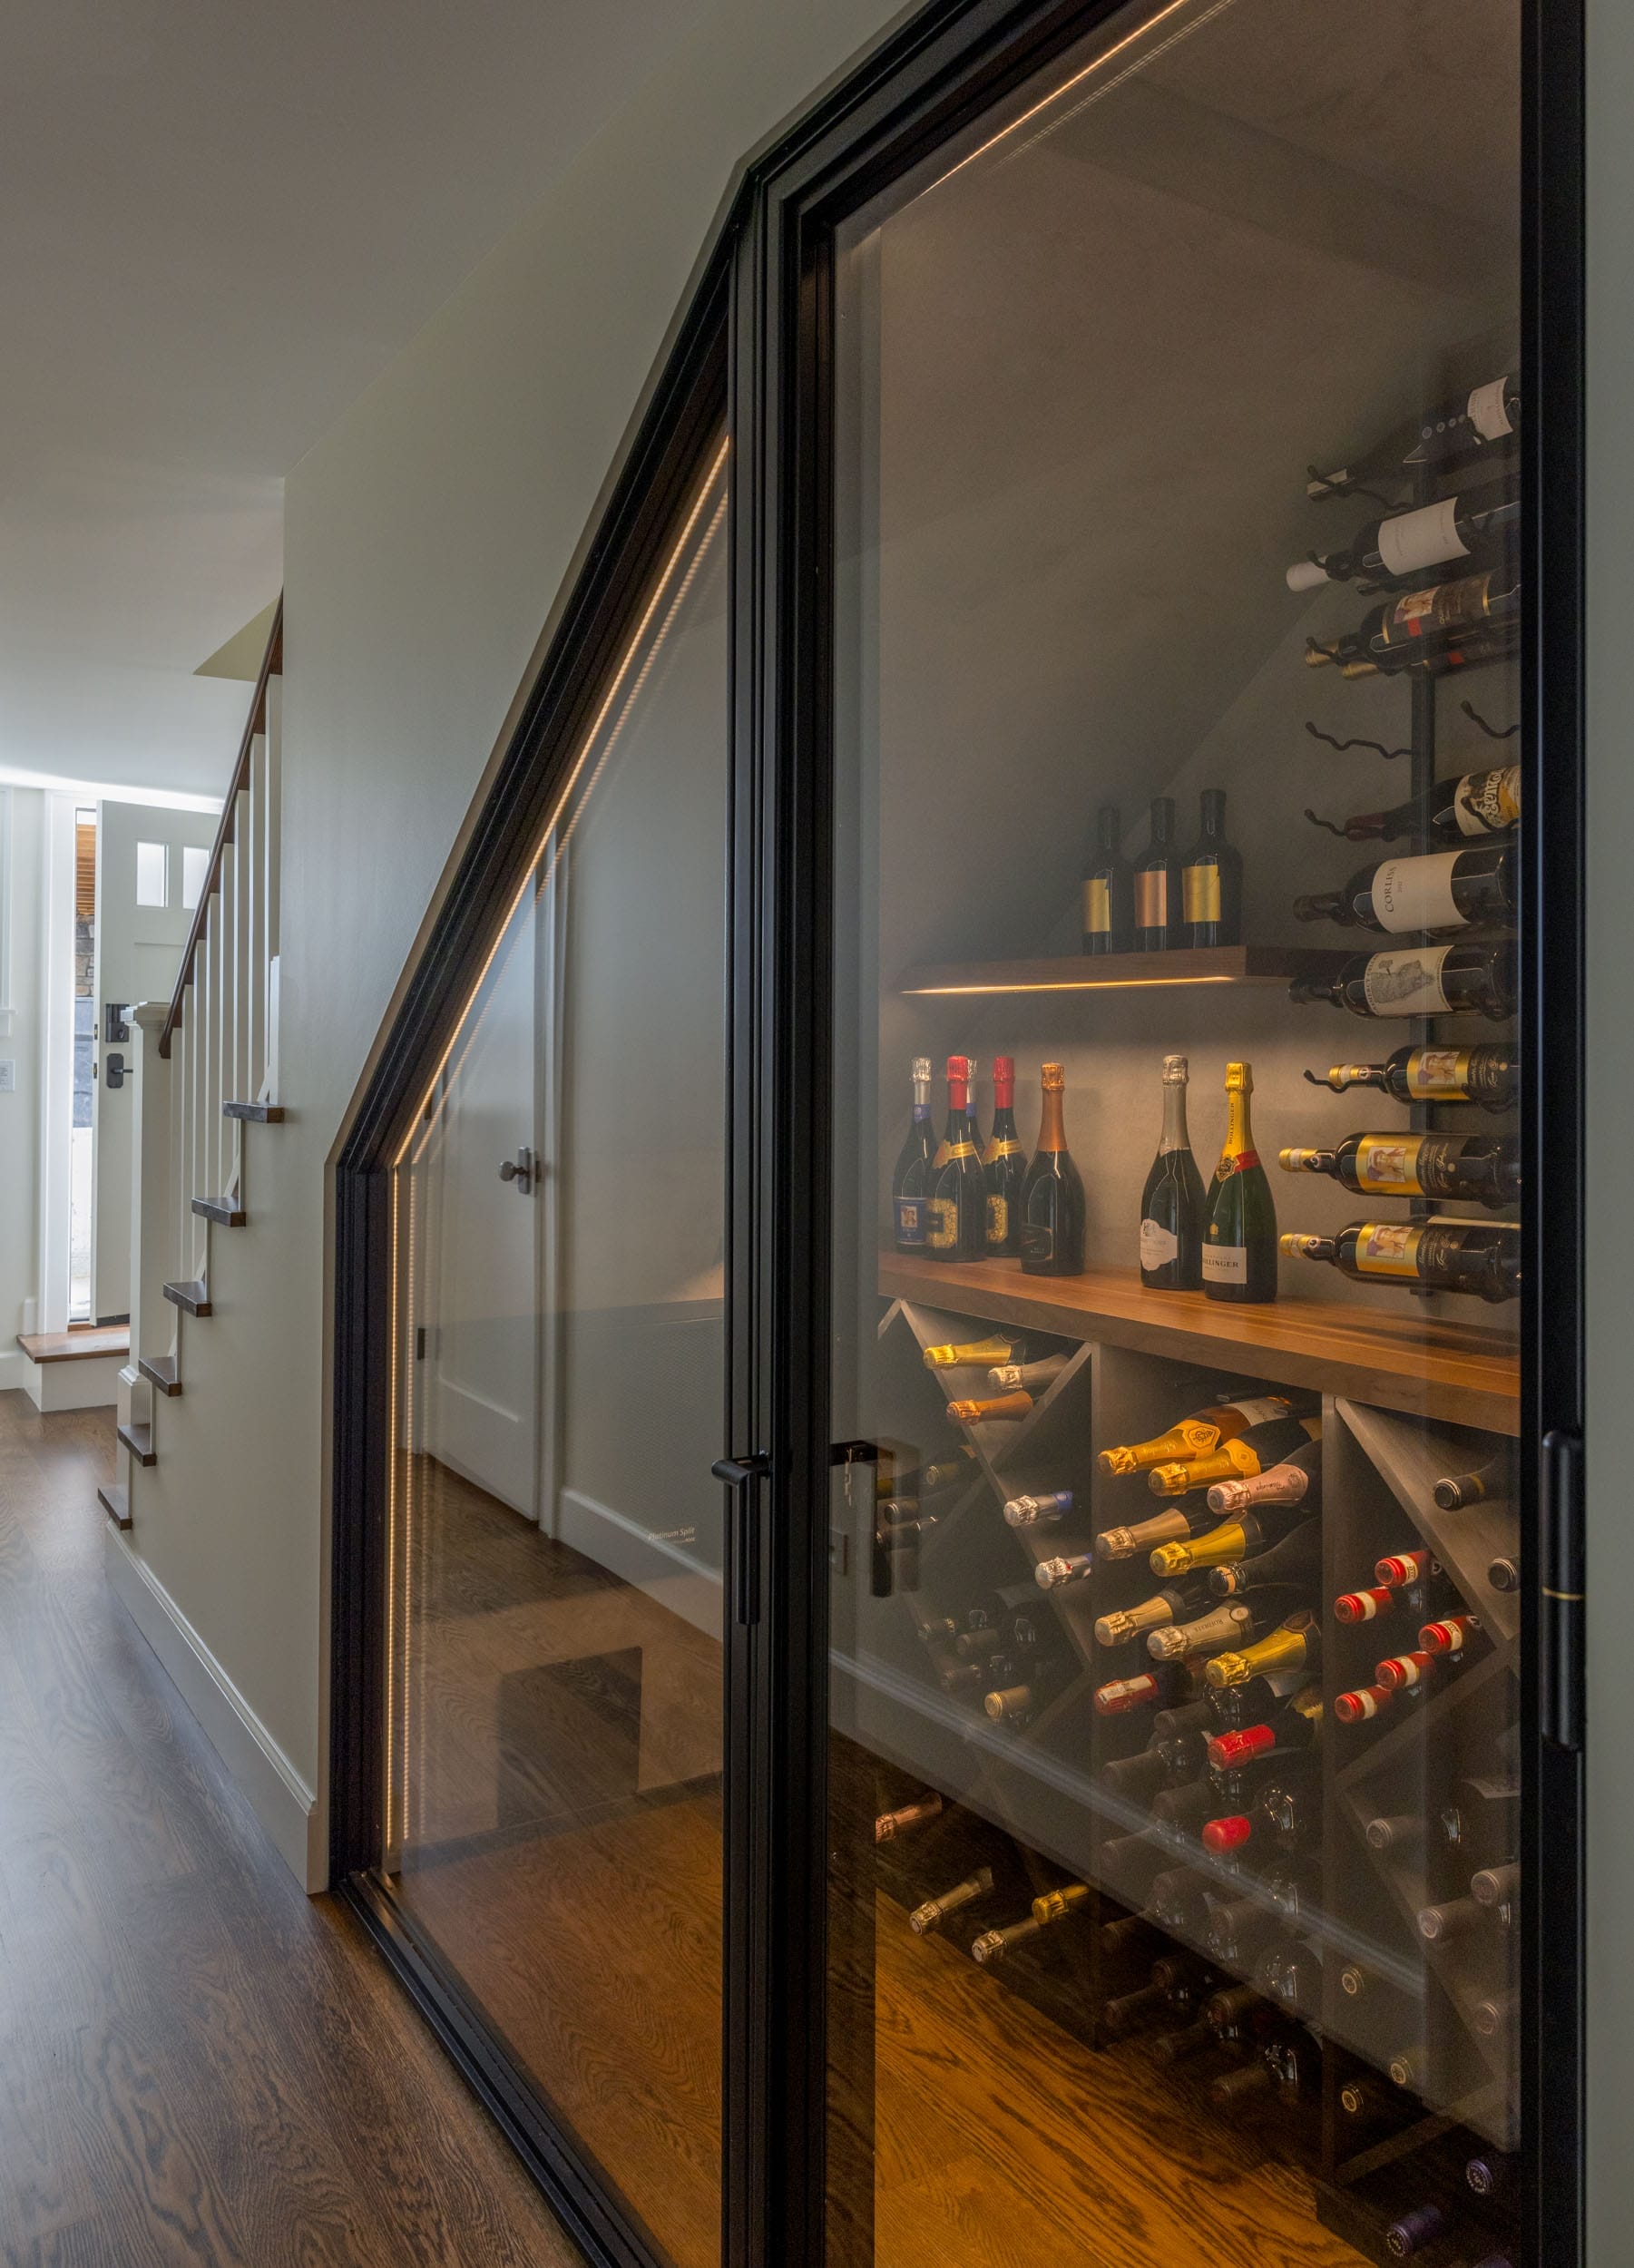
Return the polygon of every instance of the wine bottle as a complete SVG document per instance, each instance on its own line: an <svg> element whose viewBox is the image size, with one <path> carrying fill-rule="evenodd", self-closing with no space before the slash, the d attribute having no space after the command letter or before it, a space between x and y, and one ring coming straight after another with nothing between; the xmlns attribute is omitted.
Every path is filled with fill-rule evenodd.
<svg viewBox="0 0 1634 2268"><path fill-rule="evenodd" d="M1186 1121L1187 1058L1180 1054L1165 1056L1162 1075L1164 1111L1161 1139L1143 1191L1140 1233L1140 1267L1142 1286L1155 1290L1196 1290L1201 1286L1201 1247L1204 1227L1204 1190L1190 1147Z"/></svg>
<svg viewBox="0 0 1634 2268"><path fill-rule="evenodd" d="M1514 2157L1495 2150L1487 2150L1467 2161L1465 2170L1466 2185L1475 2195L1496 2199L1512 2195L1520 2186L1519 2165Z"/></svg>
<svg viewBox="0 0 1634 2268"><path fill-rule="evenodd" d="M1343 466L1325 472L1312 466L1306 493L1314 501L1347 494L1408 468L1451 463L1500 447L1520 432L1521 409L1519 376L1506 373L1474 388L1466 398L1438 406Z"/></svg>
<svg viewBox="0 0 1634 2268"><path fill-rule="evenodd" d="M1403 1046L1382 1063L1333 1065L1323 1078L1306 1070L1305 1080L1341 1093L1355 1086L1377 1089L1399 1102L1473 1102L1497 1111L1512 1106L1518 1090L1520 1068L1518 1051L1507 1042L1488 1042L1463 1049Z"/></svg>
<svg viewBox="0 0 1634 2268"><path fill-rule="evenodd" d="M1339 826L1306 812L1315 823L1352 841L1391 841L1426 836L1454 846L1469 839L1505 834L1518 825L1521 812L1521 777L1519 766L1482 770L1436 783L1423 795L1385 810L1353 815Z"/></svg>
<svg viewBox="0 0 1634 2268"><path fill-rule="evenodd" d="M1224 1687L1246 1682L1248 1678L1269 1670L1287 1669L1315 1670L1320 1664L1321 1638L1313 1616L1305 1608L1287 1618L1277 1629L1244 1649L1220 1653L1205 1663L1204 1679L1210 1686Z"/></svg>
<svg viewBox="0 0 1634 2268"><path fill-rule="evenodd" d="M980 1341L942 1344L925 1348L923 1358L925 1367L933 1369L961 1366L984 1366L1022 1360L1026 1342L1018 1335L994 1334Z"/></svg>
<svg viewBox="0 0 1634 2268"><path fill-rule="evenodd" d="M1255 1970L1255 1985L1268 1998L1302 2019L1315 2019L1322 2007L1323 1960L1314 1948L1296 1944L1291 1947L1276 1946L1262 1957Z"/></svg>
<svg viewBox="0 0 1634 2268"><path fill-rule="evenodd" d="M1473 2029L1479 2037L1489 2039L1503 2038L1512 2029L1519 2014L1519 1994L1512 1990L1475 1999L1468 2006Z"/></svg>
<svg viewBox="0 0 1634 2268"><path fill-rule="evenodd" d="M1064 1354L1055 1354L1025 1364L1001 1364L990 1367L987 1374L988 1383L994 1392L1023 1391L1038 1399L1066 1369L1070 1358Z"/></svg>
<svg viewBox="0 0 1634 2268"><path fill-rule="evenodd" d="M1018 1529L1057 1524L1072 1511L1074 1494L1072 1491L1060 1491L1040 1495L1020 1495L1004 1502L1003 1515L1007 1524Z"/></svg>
<svg viewBox="0 0 1634 2268"><path fill-rule="evenodd" d="M1304 1507L1270 1505L1214 1527L1189 1540L1161 1543L1151 1551L1150 1562L1154 1573L1169 1578L1190 1570L1253 1560L1261 1551L1267 1551L1310 1517Z"/></svg>
<svg viewBox="0 0 1634 2268"><path fill-rule="evenodd" d="M1189 1461L1154 1467L1147 1475L1148 1487L1156 1494L1178 1494L1208 1488L1218 1480L1238 1475L1251 1478L1283 1461L1306 1442L1320 1437L1321 1417L1309 1415L1275 1418L1223 1444L1218 1451Z"/></svg>
<svg viewBox="0 0 1634 2268"><path fill-rule="evenodd" d="M1478 1904L1487 1907L1513 1903L1520 1894L1521 1884L1521 1869L1519 1862L1512 1862L1480 1870L1470 1878L1470 1892Z"/></svg>
<svg viewBox="0 0 1634 2268"><path fill-rule="evenodd" d="M1307 1592L1314 1589L1320 1574L1321 1541L1319 1522L1307 1519L1269 1550L1242 1562L1228 1562L1212 1567L1208 1579L1213 1595L1228 1598L1286 1586Z"/></svg>
<svg viewBox="0 0 1634 2268"><path fill-rule="evenodd" d="M1064 1074L1061 1064L1046 1063L1042 1068L1042 1114L1038 1147L1024 1177L1020 1201L1022 1267L1024 1273L1055 1276L1078 1275L1083 1272L1086 1211L1083 1184L1066 1147L1063 1122Z"/></svg>
<svg viewBox="0 0 1634 2268"><path fill-rule="evenodd" d="M1469 1295L1496 1303L1519 1296L1521 1286L1520 1239L1514 1224L1480 1224L1433 1218L1424 1223L1350 1223L1333 1237L1293 1232L1280 1238L1283 1251L1334 1266L1358 1281L1417 1284L1428 1289Z"/></svg>
<svg viewBox="0 0 1634 2268"><path fill-rule="evenodd" d="M1256 1898L1246 1897L1217 1903L1210 1911L1205 1941L1211 1954L1228 1968L1239 1969L1253 1960L1267 1941L1278 1932L1277 1916Z"/></svg>
<svg viewBox="0 0 1634 2268"><path fill-rule="evenodd" d="M1093 1554L1084 1553L1059 1556L1041 1561L1035 1569L1035 1579L1040 1588L1047 1590L1060 1588L1086 1579L1092 1572Z"/></svg>
<svg viewBox="0 0 1634 2268"><path fill-rule="evenodd" d="M964 1398L950 1401L947 1405L948 1416L955 1422L967 1424L1016 1422L1028 1416L1034 1406L1032 1397L1024 1392L1017 1391L995 1396L974 1399Z"/></svg>
<svg viewBox="0 0 1634 2268"><path fill-rule="evenodd" d="M1197 949L1235 945L1241 943L1242 858L1240 853L1227 841L1224 829L1225 791L1207 788L1200 793L1199 838L1180 864L1181 907L1187 944Z"/></svg>
<svg viewBox="0 0 1634 2268"><path fill-rule="evenodd" d="M1267 1720L1235 1730L1221 1730L1210 1735L1206 1743L1208 1762L1216 1769L1231 1770L1281 1750L1294 1751L1316 1747L1321 1741L1324 1715L1320 1686L1313 1685L1303 1686Z"/></svg>
<svg viewBox="0 0 1634 2268"><path fill-rule="evenodd" d="M1133 949L1135 919L1135 885L1133 870L1121 851L1121 816L1116 805L1104 804L1097 814L1096 844L1086 855L1082 881L1082 948L1086 954L1124 953Z"/></svg>
<svg viewBox="0 0 1634 2268"><path fill-rule="evenodd" d="M986 1195L985 1248L989 1257L1013 1257L1019 1250L1018 1199L1026 1171L1026 1156L1017 1134L1014 1118L1014 1058L1003 1055L994 1059L994 1114L989 1139L981 1158Z"/></svg>
<svg viewBox="0 0 1634 2268"><path fill-rule="evenodd" d="M929 1058L918 1057L912 1060L911 1072L913 1100L911 1124L893 1169L892 1190L896 1250L913 1255L924 1251L927 1237L931 1166L936 1146L932 1125L929 1097L931 1065Z"/></svg>
<svg viewBox="0 0 1634 2268"><path fill-rule="evenodd" d="M1315 1510L1320 1493L1321 1444L1319 1437L1295 1448L1284 1460L1250 1477L1239 1475L1210 1484L1206 1501L1210 1511L1218 1515L1239 1512L1257 1505L1306 1503Z"/></svg>
<svg viewBox="0 0 1634 2268"><path fill-rule="evenodd" d="M1466 1896L1442 1904L1424 1907L1417 1914L1417 1925L1421 1935L1428 1941L1442 1942L1481 1928L1487 1918L1485 1911L1473 1898Z"/></svg>
<svg viewBox="0 0 1634 2268"><path fill-rule="evenodd" d="M1487 1579L1493 1590L1502 1594L1517 1593L1521 1586L1521 1573L1518 1562L1508 1559L1496 1559L1488 1563Z"/></svg>
<svg viewBox="0 0 1634 2268"><path fill-rule="evenodd" d="M1189 1622L1149 1630L1146 1648L1153 1660L1167 1661L1215 1653L1248 1643L1263 1625L1257 1623L1252 1609L1241 1601L1229 1601Z"/></svg>
<svg viewBox="0 0 1634 2268"><path fill-rule="evenodd" d="M1088 1885L1077 1882L1034 1898L1026 1920L984 1934L972 1944L972 1956L979 1964L986 1965L1003 1958L1015 1945L1040 1934L1043 1930L1070 1919L1090 1905L1093 1894Z"/></svg>
<svg viewBox="0 0 1634 2268"><path fill-rule="evenodd" d="M1446 1617L1426 1623L1419 1631L1420 1647L1430 1654L1440 1656L1459 1653L1471 1637L1480 1634L1482 1628L1480 1618L1472 1613Z"/></svg>
<svg viewBox="0 0 1634 2268"><path fill-rule="evenodd" d="M991 1868L983 1867L945 1892L923 1902L913 1910L908 1916L909 1930L921 1936L933 1932L955 1913L990 1893L994 1883Z"/></svg>
<svg viewBox="0 0 1634 2268"><path fill-rule="evenodd" d="M1156 1706L1164 1697L1166 1687L1159 1677L1149 1672L1105 1682L1094 1691L1092 1698L1096 1713L1104 1716L1129 1715L1145 1706Z"/></svg>
<svg viewBox="0 0 1634 2268"><path fill-rule="evenodd" d="M1417 1589L1381 1584L1341 1595L1334 1600L1335 1619L1343 1626L1355 1626L1364 1622L1382 1618L1405 1607L1413 1611L1422 1608L1422 1595Z"/></svg>
<svg viewBox="0 0 1634 2268"><path fill-rule="evenodd" d="M1412 1588L1421 1583L1438 1565L1427 1550L1418 1549L1384 1557L1375 1561L1375 1577L1378 1584L1396 1588Z"/></svg>
<svg viewBox="0 0 1634 2268"><path fill-rule="evenodd" d="M1512 640L1521 611L1521 579L1512 564L1443 582L1415 587L1369 610L1354 630L1325 641L1307 643L1304 660L1312 669L1336 663L1345 675L1387 673L1413 667L1456 666L1473 654L1483 659L1503 650Z"/></svg>
<svg viewBox="0 0 1634 2268"><path fill-rule="evenodd" d="M1292 981L1289 998L1299 1003L1324 1001L1366 1018L1433 1016L1443 1013L1478 1013L1498 1022L1513 1016L1518 1000L1518 957L1512 940L1485 943L1463 943L1400 948L1350 958L1333 978L1304 977Z"/></svg>
<svg viewBox="0 0 1634 2268"><path fill-rule="evenodd" d="M1266 1302L1277 1296L1277 1229L1275 1209L1267 1179L1254 1146L1249 1117L1252 1071L1248 1062L1228 1063L1226 1076L1228 1118L1227 1137L1208 1195L1202 1255L1203 1288L1210 1298L1238 1303Z"/></svg>
<svg viewBox="0 0 1634 2268"><path fill-rule="evenodd" d="M875 1823L874 1840L877 1843L895 1839L938 1818L943 1811L943 1799L939 1793L930 1792L902 1807L876 1817Z"/></svg>
<svg viewBox="0 0 1634 2268"><path fill-rule="evenodd" d="M1350 1134L1334 1148L1288 1148L1279 1151L1279 1164L1284 1171L1327 1175L1355 1193L1365 1196L1423 1197L1482 1204L1492 1209L1518 1202L1521 1191L1521 1146L1518 1135L1451 1135L1394 1132Z"/></svg>
<svg viewBox="0 0 1634 2268"><path fill-rule="evenodd" d="M1176 807L1171 797L1154 797L1150 806L1149 846L1133 868L1135 921L1133 947L1140 952L1157 952L1179 948L1188 942L1180 878L1180 859L1174 842Z"/></svg>
<svg viewBox="0 0 1634 2268"><path fill-rule="evenodd" d="M1474 1471L1437 1479L1432 1491L1437 1507L1448 1510L1463 1509L1492 1497L1512 1494L1512 1485L1508 1459L1499 1456Z"/></svg>
<svg viewBox="0 0 1634 2268"><path fill-rule="evenodd" d="M1160 1789L1171 1784L1171 1774L1164 1755L1150 1747L1128 1757L1103 1764L1098 1775L1101 1784L1132 1804L1148 1804Z"/></svg>
<svg viewBox="0 0 1634 2268"><path fill-rule="evenodd" d="M1210 1513L1200 1505L1189 1510L1178 1505L1147 1520L1103 1531L1095 1538L1096 1556L1108 1560L1124 1559L1169 1541L1183 1541L1208 1531L1216 1524Z"/></svg>
<svg viewBox="0 0 1634 2268"><path fill-rule="evenodd" d="M1518 533L1521 506L1517 496L1500 496L1481 503L1478 492L1377 518L1364 525L1347 547L1293 562L1285 572L1288 590L1297 592L1321 588L1327 582L1367 579L1373 582L1403 580L1426 569L1470 555L1478 546L1503 541Z"/></svg>
<svg viewBox="0 0 1634 2268"><path fill-rule="evenodd" d="M1385 1658L1375 1664L1375 1679L1382 1686L1394 1692L1415 1691L1425 1686L1452 1658L1419 1647Z"/></svg>
<svg viewBox="0 0 1634 2268"><path fill-rule="evenodd" d="M1399 1690L1380 1683L1344 1692L1336 1696L1333 1706L1336 1720L1347 1725L1368 1721L1382 1714L1394 1704L1399 1696Z"/></svg>
<svg viewBox="0 0 1634 2268"><path fill-rule="evenodd" d="M1407 2212L1387 2228L1385 2234L1386 2248L1394 2259L1406 2259L1417 2256L1437 2241L1449 2227L1448 2218L1440 2207L1433 2204L1425 2204Z"/></svg>
<svg viewBox="0 0 1634 2268"><path fill-rule="evenodd" d="M1184 1619L1207 1608L1211 1602L1206 1584L1200 1581L1190 1585L1167 1587L1134 1607L1111 1612L1097 1619L1093 1628L1097 1642L1104 1647L1125 1643L1140 1635Z"/></svg>
<svg viewBox="0 0 1634 2268"><path fill-rule="evenodd" d="M986 1256L986 1188L975 1138L970 1099L971 1061L964 1056L950 1056L947 1061L948 1110L943 1151L939 1151L932 1181L925 1248L931 1257L940 1261L970 1261Z"/></svg>
<svg viewBox="0 0 1634 2268"><path fill-rule="evenodd" d="M1102 1470L1117 1475L1138 1471L1161 1463L1194 1460L1272 1419L1295 1413L1296 1404L1290 1397L1275 1393L1208 1404L1158 1435L1142 1442L1111 1447L1099 1452Z"/></svg>
<svg viewBox="0 0 1634 2268"><path fill-rule="evenodd" d="M1484 843L1461 850L1394 857L1357 871L1339 891L1296 896L1292 912L1302 922L1329 919L1341 926L1364 927L1388 934L1440 934L1477 925L1512 924L1515 914L1518 862L1511 845Z"/></svg>
<svg viewBox="0 0 1634 2268"><path fill-rule="evenodd" d="M1320 1841L1320 1794L1309 1785L1309 1769L1302 1774L1294 1767L1308 1759L1289 1759L1286 1769L1264 1780L1247 1810L1223 1814L1207 1822L1200 1833L1204 1847L1216 1856L1228 1857L1251 1844L1257 1859L1266 1850L1294 1854L1312 1848Z"/></svg>
<svg viewBox="0 0 1634 2268"><path fill-rule="evenodd" d="M1421 1852L1424 1843L1425 1823L1422 1814L1378 1815L1369 1821L1365 1831L1365 1839L1370 1848L1399 1857L1414 1857Z"/></svg>

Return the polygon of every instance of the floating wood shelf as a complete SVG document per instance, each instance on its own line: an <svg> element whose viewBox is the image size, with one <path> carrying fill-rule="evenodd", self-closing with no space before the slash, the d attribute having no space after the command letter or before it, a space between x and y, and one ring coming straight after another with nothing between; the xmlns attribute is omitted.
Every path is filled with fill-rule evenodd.
<svg viewBox="0 0 1634 2268"><path fill-rule="evenodd" d="M137 1463L143 1467L150 1467L156 1462L156 1454L152 1443L151 1424L121 1422L116 1426L117 1439L129 1452Z"/></svg>
<svg viewBox="0 0 1634 2268"><path fill-rule="evenodd" d="M1385 1314L1363 1305L1301 1299L1249 1306L1214 1302L1202 1294L1146 1291L1133 1271L1091 1270L1073 1278L1028 1276L1013 1262L939 1263L887 1253L879 1261L881 1293L1010 1325L1248 1373L1390 1410L1513 1436L1520 1432L1519 1361L1516 1339L1498 1328L1429 1318L1404 1295L1402 1314Z"/></svg>
<svg viewBox="0 0 1634 2268"><path fill-rule="evenodd" d="M128 1491L123 1485L99 1484L97 1491L98 1500L108 1517L117 1528L122 1530L129 1530L132 1524L129 1505Z"/></svg>
<svg viewBox="0 0 1634 2268"><path fill-rule="evenodd" d="M161 1286L164 1298L191 1315L201 1317L208 1316L213 1312L209 1300L207 1286L201 1281L194 1279L177 1282L167 1282Z"/></svg>
<svg viewBox="0 0 1634 2268"><path fill-rule="evenodd" d="M1268 988L1285 985L1296 977L1331 977L1352 955L1342 950L1240 945L1173 952L922 965L906 971L897 986L902 994L962 996L1032 992L1082 992L1190 985L1220 985Z"/></svg>
<svg viewBox="0 0 1634 2268"><path fill-rule="evenodd" d="M179 1396L182 1391L177 1357L171 1356L152 1358L139 1355L138 1367L140 1374L168 1397Z"/></svg>

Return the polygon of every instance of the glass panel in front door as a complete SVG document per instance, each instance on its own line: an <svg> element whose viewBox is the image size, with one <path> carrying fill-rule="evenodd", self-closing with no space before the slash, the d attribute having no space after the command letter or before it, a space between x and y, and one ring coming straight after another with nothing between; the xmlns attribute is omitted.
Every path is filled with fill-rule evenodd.
<svg viewBox="0 0 1634 2268"><path fill-rule="evenodd" d="M720 2257L722 1494L709 1468L722 1449L723 1344L725 861L728 748L724 447L717 436L581 745L572 750L545 836L396 1163L392 1193L398 1349L394 1371L387 1877L412 1925L434 1945L505 2051L664 2262L713 2268Z"/></svg>
<svg viewBox="0 0 1634 2268"><path fill-rule="evenodd" d="M851 2268L1189 2268L1202 2258L1332 2268L1389 2257L1502 2262L1518 2241L1519 1647L1516 1039L1519 7L1385 2L1354 22L1295 0L1177 0L1116 16L1046 78L840 230L836 305L837 801L834 1439L878 1444L873 1483L833 1502L853 1544L833 1596L830 2258Z"/></svg>

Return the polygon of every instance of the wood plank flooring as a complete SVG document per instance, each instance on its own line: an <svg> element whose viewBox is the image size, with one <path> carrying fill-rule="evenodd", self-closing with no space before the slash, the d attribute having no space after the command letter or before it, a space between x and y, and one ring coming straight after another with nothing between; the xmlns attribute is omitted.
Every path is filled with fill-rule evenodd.
<svg viewBox="0 0 1634 2268"><path fill-rule="evenodd" d="M40 1416L23 1393L0 1393L0 2263L6 2268L578 2268L577 2253L344 1908L301 1893L103 1579L97 1485L113 1473L112 1412Z"/></svg>

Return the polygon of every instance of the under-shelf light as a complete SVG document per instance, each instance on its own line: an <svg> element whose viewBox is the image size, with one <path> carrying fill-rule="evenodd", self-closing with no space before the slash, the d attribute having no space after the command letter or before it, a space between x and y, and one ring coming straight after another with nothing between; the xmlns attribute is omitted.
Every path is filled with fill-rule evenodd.
<svg viewBox="0 0 1634 2268"><path fill-rule="evenodd" d="M1111 989L1147 989L1164 987L1232 984L1240 981L1230 975L1218 973L1175 976L1086 978L987 983L962 983L903 986L903 995L910 997L953 996Z"/></svg>

